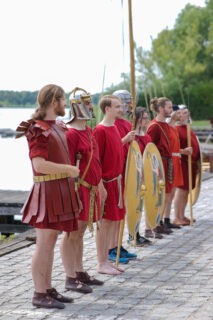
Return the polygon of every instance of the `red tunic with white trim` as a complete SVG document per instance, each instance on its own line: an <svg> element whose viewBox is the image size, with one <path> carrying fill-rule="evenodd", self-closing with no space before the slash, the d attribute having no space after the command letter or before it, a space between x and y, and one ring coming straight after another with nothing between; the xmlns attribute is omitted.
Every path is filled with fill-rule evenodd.
<svg viewBox="0 0 213 320"><path fill-rule="evenodd" d="M87 183L93 186L98 186L102 176L102 172L101 165L99 158L98 147L95 138L92 134L92 130L87 125L85 130L78 130L73 128L69 128L66 134L69 152L71 160L72 165L76 165L76 154L79 152L82 156L79 164L80 174L80 178L84 173L90 158L91 152L91 146L93 150L92 159L89 168L84 179ZM83 208L80 213L79 220L88 221L89 217L90 191L86 186L80 185L79 190L79 195L83 205ZM96 197L97 211L96 213L96 206L94 206L94 212L93 221L96 221L96 216L99 220L100 216L100 205L99 196L97 193Z"/></svg>
<svg viewBox="0 0 213 320"><path fill-rule="evenodd" d="M176 127L169 126L170 132L171 151L172 153L173 171L173 182L172 184L173 188L179 187L183 185L183 177L181 165L180 145L179 137Z"/></svg>
<svg viewBox="0 0 213 320"><path fill-rule="evenodd" d="M192 158L191 156L192 162L192 190L195 186L195 183L197 171L197 166L196 161L200 158L199 145L195 134L191 128L191 145L193 149ZM183 175L183 184L180 188L185 190L189 190L188 168L188 156L186 155L181 155L181 163ZM181 126L176 126L179 135L180 143L180 148L182 149L187 148L187 128L186 124Z"/></svg>
<svg viewBox="0 0 213 320"><path fill-rule="evenodd" d="M157 147L161 155L164 168L165 177L166 189L166 193L170 193L172 189L172 183L169 182L168 177L168 159L172 158L171 154L170 139L170 134L169 127L168 123L164 122L159 122L155 119L153 119L150 123L148 127L147 132L150 136L152 140L152 141Z"/></svg>
<svg viewBox="0 0 213 320"><path fill-rule="evenodd" d="M37 228L46 229L52 229L70 232L78 229L77 217L78 217L80 205L77 195L74 190L74 179L69 177L67 178L42 182L35 182L32 188L27 200L24 205L21 212L23 213L22 221ZM54 121L42 121L38 120L30 125L25 134L27 138L29 147L29 155L31 160L37 156L49 161L60 164L71 164L69 156L65 133L66 127L63 123L57 123ZM42 176L43 174L37 172L33 169L34 176Z"/></svg>
<svg viewBox="0 0 213 320"><path fill-rule="evenodd" d="M99 124L94 128L93 133L94 136L97 140L99 151L99 155L102 168L102 179L108 181L114 179L116 179L112 181L107 183L103 181L105 187L107 191L107 198L105 203L104 212L103 218L111 220L116 221L122 220L124 218L125 210L123 198L123 186L122 189L122 208L119 208L118 204L119 202L119 191L117 177L122 174L123 168L123 148L121 140L120 135L116 126L109 126L109 127Z"/></svg>

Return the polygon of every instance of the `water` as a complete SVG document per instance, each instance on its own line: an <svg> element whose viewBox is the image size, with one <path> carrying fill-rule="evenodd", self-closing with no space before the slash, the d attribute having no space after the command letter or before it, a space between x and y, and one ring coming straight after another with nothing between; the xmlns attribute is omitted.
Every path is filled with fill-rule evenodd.
<svg viewBox="0 0 213 320"><path fill-rule="evenodd" d="M28 152L28 145L25 137L17 139L13 138L0 138L0 190L13 190L30 191L32 184L32 173L31 162L29 158ZM0 128L9 128L15 130L21 121L30 119L34 109L22 108L0 108ZM69 110L67 107L65 117L61 119L67 121L69 114Z"/></svg>

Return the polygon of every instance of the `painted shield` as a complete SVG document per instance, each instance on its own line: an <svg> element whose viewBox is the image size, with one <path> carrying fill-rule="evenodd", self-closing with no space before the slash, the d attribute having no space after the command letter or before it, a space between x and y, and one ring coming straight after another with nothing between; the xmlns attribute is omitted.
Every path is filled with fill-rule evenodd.
<svg viewBox="0 0 213 320"><path fill-rule="evenodd" d="M153 143L148 143L145 148L143 156L144 178L144 183L146 187L147 192L145 193L144 200L145 207L146 217L151 228L155 228L158 224L164 209L165 195L165 178L163 165L161 156L155 144Z"/></svg>
<svg viewBox="0 0 213 320"><path fill-rule="evenodd" d="M196 137L198 142L199 148L200 156L196 163L197 163L197 170L196 175L195 186L193 190L192 188L192 205L194 205L197 201L199 197L201 187L202 177L202 155L200 143L198 137ZM188 204L189 202L189 196L188 198Z"/></svg>
<svg viewBox="0 0 213 320"><path fill-rule="evenodd" d="M143 181L144 177L143 170L143 164L141 152L138 144L136 141L132 141L129 147L126 165L125 180L125 190L124 195L126 210L126 216L128 229L129 233L133 236L138 231L140 222L141 220L143 205L144 189L144 185Z"/></svg>

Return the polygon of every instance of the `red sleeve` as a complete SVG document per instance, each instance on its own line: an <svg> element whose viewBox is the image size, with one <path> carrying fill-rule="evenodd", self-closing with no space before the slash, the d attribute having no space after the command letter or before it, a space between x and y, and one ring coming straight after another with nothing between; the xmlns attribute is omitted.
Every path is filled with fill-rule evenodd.
<svg viewBox="0 0 213 320"><path fill-rule="evenodd" d="M66 131L66 135L68 148L71 161L71 164L74 165L75 165L76 161L75 156L76 158L77 147L78 141L78 137L75 133L75 131L70 128Z"/></svg>
<svg viewBox="0 0 213 320"><path fill-rule="evenodd" d="M34 138L30 140L28 140L29 150L29 155L31 160L33 159L31 158L39 157L43 158L46 160L48 160L48 135L46 138L44 135L40 135L40 136Z"/></svg>
<svg viewBox="0 0 213 320"><path fill-rule="evenodd" d="M147 130L147 133L150 137L152 142L157 145L159 144L161 134L160 134L159 130L160 130L157 125L154 124L154 125L149 126Z"/></svg>

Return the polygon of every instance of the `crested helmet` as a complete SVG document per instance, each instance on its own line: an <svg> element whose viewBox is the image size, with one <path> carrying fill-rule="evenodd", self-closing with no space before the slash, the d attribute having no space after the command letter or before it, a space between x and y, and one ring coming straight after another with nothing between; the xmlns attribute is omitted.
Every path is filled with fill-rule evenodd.
<svg viewBox="0 0 213 320"><path fill-rule="evenodd" d="M87 91L81 88L77 87L76 88L72 90L69 96L69 101L71 109L71 117L68 123L73 121L75 118L81 120L89 120L95 117L93 112L93 108L91 96Z"/></svg>

